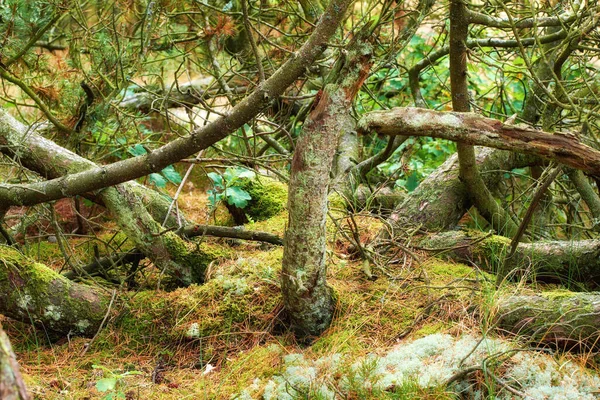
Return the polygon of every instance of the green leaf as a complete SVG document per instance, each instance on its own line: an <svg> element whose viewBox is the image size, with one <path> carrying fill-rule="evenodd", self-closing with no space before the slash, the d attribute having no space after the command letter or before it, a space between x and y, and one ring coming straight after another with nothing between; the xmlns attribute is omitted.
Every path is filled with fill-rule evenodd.
<svg viewBox="0 0 600 400"><path fill-rule="evenodd" d="M138 156L145 155L147 152L145 148L140 144L136 144L128 149L128 153L134 156Z"/></svg>
<svg viewBox="0 0 600 400"><path fill-rule="evenodd" d="M405 186L408 191L411 192L418 187L419 183L419 181L418 176L416 172L414 172L407 178Z"/></svg>
<svg viewBox="0 0 600 400"><path fill-rule="evenodd" d="M238 178L247 179L254 179L256 175L255 172L252 171L244 168L239 168L238 171L237 176Z"/></svg>
<svg viewBox="0 0 600 400"><path fill-rule="evenodd" d="M222 188L223 186L223 178L220 174L213 172L211 172L207 174L215 186Z"/></svg>
<svg viewBox="0 0 600 400"><path fill-rule="evenodd" d="M100 392L102 392L111 391L115 389L117 383L117 379L113 377L114 378L103 378L96 382L96 389Z"/></svg>
<svg viewBox="0 0 600 400"><path fill-rule="evenodd" d="M153 184L159 188L165 188L167 183L167 180L161 175L157 173L153 173L149 175L149 182Z"/></svg>
<svg viewBox="0 0 600 400"><path fill-rule="evenodd" d="M242 208L246 207L248 203L248 200L251 200L251 197L248 192L243 189L236 186L226 188L225 196L227 199L228 204L233 205L237 207Z"/></svg>
<svg viewBox="0 0 600 400"><path fill-rule="evenodd" d="M177 172L173 166L174 165L169 165L161 171L162 175L169 181L174 184L178 184L181 183L182 179L181 175Z"/></svg>

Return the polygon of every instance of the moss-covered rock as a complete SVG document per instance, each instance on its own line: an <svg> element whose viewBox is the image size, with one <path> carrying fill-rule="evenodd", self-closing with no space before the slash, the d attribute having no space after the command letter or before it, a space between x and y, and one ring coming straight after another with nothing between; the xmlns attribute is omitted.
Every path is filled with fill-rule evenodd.
<svg viewBox="0 0 600 400"><path fill-rule="evenodd" d="M243 184L243 189L247 191L252 198L244 209L245 214L255 221L261 221L266 220L280 213L286 207L287 201L287 186L283 183L268 177L260 177L253 180L248 180Z"/></svg>

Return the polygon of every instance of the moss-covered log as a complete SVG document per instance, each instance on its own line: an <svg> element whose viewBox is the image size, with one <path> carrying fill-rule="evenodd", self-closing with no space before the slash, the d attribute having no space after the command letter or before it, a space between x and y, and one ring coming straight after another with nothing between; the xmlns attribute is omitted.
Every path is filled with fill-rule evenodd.
<svg viewBox="0 0 600 400"><path fill-rule="evenodd" d="M15 355L10 344L9 338L3 330L0 323L0 399L7 400L29 400L30 398L26 390Z"/></svg>
<svg viewBox="0 0 600 400"><path fill-rule="evenodd" d="M469 263L473 262L483 269L494 273L500 268L508 272L511 276L542 280L561 280L565 282L577 282L597 286L600 282L600 240L562 241L554 241L531 243L519 243L513 255L509 258L511 243L509 239L499 236L483 234L479 232L450 231L429 236L419 241L419 246L441 256L459 262Z"/></svg>
<svg viewBox="0 0 600 400"><path fill-rule="evenodd" d="M501 331L517 335L536 344L548 345L562 349L583 351L596 350L600 347L600 293L549 292L538 295L518 295L501 298L497 305L497 313L495 317L496 327Z"/></svg>
<svg viewBox="0 0 600 400"><path fill-rule="evenodd" d="M18 121L4 110L0 108L0 151L10 157L16 157L22 165L48 179L54 179L67 174L85 170L98 166L92 162L42 136ZM170 205L170 200L163 195L134 181L130 181L123 184L143 201L154 218L162 223L165 219ZM185 217L171 212L166 227L179 227L178 222L185 226L187 222ZM92 200L104 206L101 196L89 196Z"/></svg>
<svg viewBox="0 0 600 400"><path fill-rule="evenodd" d="M0 245L0 313L11 318L41 327L47 331L63 334L73 334L91 336L95 334L106 314L111 296L106 290L72 282L44 265L35 262L11 247Z"/></svg>

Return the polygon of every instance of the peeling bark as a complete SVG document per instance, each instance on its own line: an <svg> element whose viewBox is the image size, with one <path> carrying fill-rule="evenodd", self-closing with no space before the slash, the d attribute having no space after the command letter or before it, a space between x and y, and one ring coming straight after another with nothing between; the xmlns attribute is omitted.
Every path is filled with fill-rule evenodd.
<svg viewBox="0 0 600 400"><path fill-rule="evenodd" d="M360 129L365 132L373 130L380 134L393 135L425 136L446 139L473 145L483 146L538 156L549 160L553 160L592 175L600 175L600 151L586 145L579 140L578 136L572 133L560 133L550 134L542 131L505 124L497 120L483 117L474 113L443 112L410 107L393 109L388 111L377 111L366 114L361 120L359 124Z"/></svg>

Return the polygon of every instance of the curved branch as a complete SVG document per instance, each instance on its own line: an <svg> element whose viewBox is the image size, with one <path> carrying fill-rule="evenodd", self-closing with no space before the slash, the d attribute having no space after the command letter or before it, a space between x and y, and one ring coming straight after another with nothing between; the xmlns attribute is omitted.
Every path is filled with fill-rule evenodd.
<svg viewBox="0 0 600 400"><path fill-rule="evenodd" d="M473 145L477 145L506 150L537 156L550 160L554 160L568 166L585 172L594 176L600 176L600 151L583 144L575 134L569 133L562 133L550 134L542 131L505 124L497 120L483 117L474 113L443 112L410 107L381 111L376 111L366 114L359 123L359 127L362 132L374 131L380 134L393 135L426 136L446 139Z"/></svg>
<svg viewBox="0 0 600 400"><path fill-rule="evenodd" d="M97 167L49 181L27 185L0 185L0 202L7 205L33 205L100 189L138 178L163 169L169 165L208 147L226 137L256 115L268 105L271 100L281 95L287 87L303 74L326 47L329 40L333 37L349 6L354 0L333 0L320 20L311 36L304 45L279 68L276 72L253 92L231 110L229 114L218 119L212 123L201 127L188 136L177 139L146 155L121 161L105 166ZM5 118L0 114L0 119Z"/></svg>
<svg viewBox="0 0 600 400"><path fill-rule="evenodd" d="M540 27L561 26L571 23L582 16L582 15L567 13L554 17L546 17L538 18L534 17L521 19L512 23L507 19L492 16L470 10L468 10L467 13L470 23L482 25L487 27L502 28L510 28L514 27L519 29L526 28Z"/></svg>

